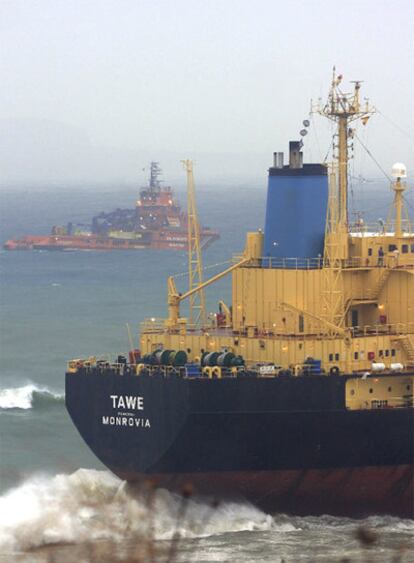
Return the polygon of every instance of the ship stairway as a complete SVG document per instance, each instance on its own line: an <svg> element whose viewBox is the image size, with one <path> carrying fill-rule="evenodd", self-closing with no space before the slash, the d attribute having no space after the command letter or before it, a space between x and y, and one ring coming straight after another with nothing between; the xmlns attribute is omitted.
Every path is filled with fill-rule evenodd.
<svg viewBox="0 0 414 563"><path fill-rule="evenodd" d="M369 293L369 298L372 300L378 300L381 293L381 292L385 286L386 282L387 282L391 272L391 268L384 268L381 272L375 286L374 287Z"/></svg>
<svg viewBox="0 0 414 563"><path fill-rule="evenodd" d="M414 367L414 346L412 341L409 335L399 335L392 339L394 341L399 343L402 349L405 353L407 360L407 366Z"/></svg>
<svg viewBox="0 0 414 563"><path fill-rule="evenodd" d="M341 321L341 326L344 323L348 313L351 308L360 305L376 305L382 290L384 287L390 275L391 271L389 268L384 268L379 277L373 289L367 290L367 296L364 298L354 298L354 297L347 299Z"/></svg>

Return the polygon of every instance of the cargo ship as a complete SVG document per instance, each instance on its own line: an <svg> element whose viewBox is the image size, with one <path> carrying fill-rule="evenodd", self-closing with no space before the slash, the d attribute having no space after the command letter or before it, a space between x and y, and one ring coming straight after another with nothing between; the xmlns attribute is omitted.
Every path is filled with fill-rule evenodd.
<svg viewBox="0 0 414 563"><path fill-rule="evenodd" d="M50 234L37 236L28 235L21 238L8 240L4 245L5 250L137 250L147 248L185 250L188 245L188 228L187 214L182 211L171 187L162 186L160 178L161 170L158 162L151 162L150 169L150 177L148 186L140 190L139 196L134 209L120 209L107 213L101 213L93 218L91 225L76 225L69 223L66 227L54 226ZM200 232L201 247L206 247L219 237L219 233L207 227L201 227Z"/></svg>
<svg viewBox="0 0 414 563"><path fill-rule="evenodd" d="M168 278L168 314L165 319L147 318L140 327L140 347L112 362L91 358L70 360L66 374L66 407L86 444L113 473L130 482L147 482L179 492L189 482L201 494L247 499L265 509L301 514L331 513L354 516L385 513L405 517L414 517L414 232L404 214L405 166L394 164L391 185L394 195L391 219L384 225L351 225L347 217L349 143L358 119L364 125L374 112L368 102L360 102L360 83L356 81L350 92L343 91L342 78L334 72L327 102L313 109L336 124L334 158L331 164L303 163L302 141L291 141L287 165L281 152L276 153L269 171L264 231L247 233L245 250L221 273L203 282L193 250L189 251L189 289L179 293L174 277ZM204 289L228 274L232 276L232 305L221 302L214 318L206 317L203 296ZM180 305L189 300L189 314L184 317Z"/></svg>

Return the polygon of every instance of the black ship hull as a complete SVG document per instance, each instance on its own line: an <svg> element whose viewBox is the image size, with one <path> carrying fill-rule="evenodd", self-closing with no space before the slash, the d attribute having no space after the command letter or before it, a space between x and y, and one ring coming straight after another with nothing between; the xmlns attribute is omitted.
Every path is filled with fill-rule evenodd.
<svg viewBox="0 0 414 563"><path fill-rule="evenodd" d="M409 517L414 516L413 475L414 441L414 409L404 408L349 411L345 408L344 401L346 376L322 376L263 378L190 379L118 375L111 372L99 374L82 370L75 374L66 374L66 402L69 413L85 442L103 463L121 478L132 482L150 478L157 484L176 490L191 482L199 493L231 496L240 495L267 509L306 513L366 514L371 513L387 513Z"/></svg>

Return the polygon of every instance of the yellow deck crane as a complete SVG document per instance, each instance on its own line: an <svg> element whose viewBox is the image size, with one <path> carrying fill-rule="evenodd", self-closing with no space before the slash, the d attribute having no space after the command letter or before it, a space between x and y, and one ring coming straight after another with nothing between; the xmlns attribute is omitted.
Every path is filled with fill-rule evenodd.
<svg viewBox="0 0 414 563"><path fill-rule="evenodd" d="M243 256L241 260L227 269L204 282L202 278L202 261L200 239L200 232L196 206L193 170L193 161L184 159L183 163L187 173L188 228L188 252L189 286L188 291L182 294L178 292L173 275L168 278L168 299L169 315L166 321L166 326L171 329L176 329L179 325L183 326L187 325L187 319L180 317L179 305L182 301L189 298L189 327L193 328L206 325L206 318L204 288L225 276L240 266L245 264L251 260L250 256Z"/></svg>
<svg viewBox="0 0 414 563"><path fill-rule="evenodd" d="M202 274L202 260L200 240L200 230L196 205L194 177L193 172L193 164L192 160L184 160L183 163L187 176L187 188L188 242L188 278L189 282L188 291L191 292L194 288L199 286L203 283ZM202 290L190 294L189 299L189 320L190 326L204 325L206 320L205 300L204 291Z"/></svg>

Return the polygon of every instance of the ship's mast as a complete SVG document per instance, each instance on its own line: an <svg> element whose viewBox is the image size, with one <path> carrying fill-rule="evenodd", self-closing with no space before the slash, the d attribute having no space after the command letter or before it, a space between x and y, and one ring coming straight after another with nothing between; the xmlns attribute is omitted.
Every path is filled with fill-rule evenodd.
<svg viewBox="0 0 414 563"><path fill-rule="evenodd" d="M192 160L184 160L183 162L187 175L187 193L188 215L188 255L189 287L188 291L190 292L196 287L202 285L202 261L200 239L200 230L196 206L195 191ZM201 290L190 295L189 300L189 321L190 325L205 324L206 316L204 291Z"/></svg>
<svg viewBox="0 0 414 563"><path fill-rule="evenodd" d="M325 105L316 107L316 111L337 124L337 130L334 139L334 161L329 167L329 192L326 221L324 251L323 286L322 292L323 310L323 318L334 327L343 328L345 320L344 315L344 309L345 305L342 269L349 256L348 199L348 181L349 139L353 138L354 132L349 125L354 120L361 119L364 126L374 111L367 102L361 108L360 97L360 81L354 81L354 89L352 93L344 93L341 89L342 75L337 75L334 67L330 91Z"/></svg>
<svg viewBox="0 0 414 563"><path fill-rule="evenodd" d="M402 229L402 196L404 189L405 191L405 186L399 176L393 186L395 193L395 205L396 211L395 232L395 236L399 238L402 237L403 232Z"/></svg>
<svg viewBox="0 0 414 563"><path fill-rule="evenodd" d="M334 157L336 162L330 175L330 193L327 223L327 230L325 244L325 257L329 261L348 258L348 181L349 139L353 137L354 131L349 126L350 122L361 119L364 126L374 111L367 100L362 108L360 100L360 81L354 81L354 91L350 93L345 93L339 88L342 81L342 75L337 75L334 67L331 86L326 104L322 107L317 108L318 113L337 123L337 142L334 146L335 150Z"/></svg>
<svg viewBox="0 0 414 563"><path fill-rule="evenodd" d="M149 186L151 191L159 191L160 189L160 182L159 177L161 174L161 169L158 162L151 161L150 166L150 175Z"/></svg>
<svg viewBox="0 0 414 563"><path fill-rule="evenodd" d="M408 232L411 232L411 225L407 211L404 206L404 201L403 194L406 188L405 177L406 179L407 174L405 165L401 163L397 163L393 165L392 176L396 179L392 184L392 188L394 192L394 200L393 204L395 209L395 236L399 238L403 237L404 232L403 227L403 212L406 211L406 228Z"/></svg>

